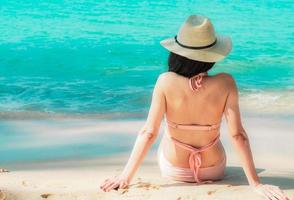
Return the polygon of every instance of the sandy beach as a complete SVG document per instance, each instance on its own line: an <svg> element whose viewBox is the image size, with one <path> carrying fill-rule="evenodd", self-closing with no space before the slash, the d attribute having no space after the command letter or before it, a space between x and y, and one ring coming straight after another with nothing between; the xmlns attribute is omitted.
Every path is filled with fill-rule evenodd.
<svg viewBox="0 0 294 200"><path fill-rule="evenodd" d="M226 124L224 122L221 129L222 141L228 156L227 168L224 180L210 184L197 185L196 183L184 183L166 179L160 176L160 172L156 160L156 146L162 136L162 130L156 142L130 184L129 188L105 193L99 189L100 182L120 172L128 159L129 153L125 153L88 159L80 159L45 161L7 163L4 167L11 172L0 173L0 186L2 193L0 199L15 200L33 200L37 199L66 200L76 199L80 200L109 199L113 200L120 199L136 200L143 199L204 200L230 200L247 199L258 200L264 199L255 193L248 187L247 182L237 156L234 151L228 137ZM290 198L294 199L294 149L292 145L293 137L293 125L291 120L250 117L245 117L243 122L250 138L257 170L263 183L278 185ZM9 121L12 127L21 124L30 130L43 130L40 142L46 137L48 142L48 123L52 130L58 128L59 132L52 133L51 138L61 133L61 138L66 135L74 135L78 138L82 136L86 138L96 134L116 132L120 130L125 130L125 134L130 134L135 137L136 132L144 121L106 121L96 123L74 120L74 129L59 124L29 120L31 121ZM261 143L261 138L266 138L265 143ZM61 139L58 143L62 143Z"/></svg>

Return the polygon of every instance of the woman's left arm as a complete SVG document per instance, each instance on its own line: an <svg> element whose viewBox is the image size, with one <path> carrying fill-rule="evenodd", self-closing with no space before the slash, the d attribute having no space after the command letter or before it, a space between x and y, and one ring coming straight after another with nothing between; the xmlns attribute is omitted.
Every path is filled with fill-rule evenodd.
<svg viewBox="0 0 294 200"><path fill-rule="evenodd" d="M157 80L153 91L151 104L146 122L139 132L136 139L132 152L126 165L124 169L120 175L113 178L107 179L101 184L100 188L104 191L109 191L112 189L124 188L128 186L148 151L156 139L158 134L161 122L166 110L166 103L165 96L163 90L163 74L161 74Z"/></svg>

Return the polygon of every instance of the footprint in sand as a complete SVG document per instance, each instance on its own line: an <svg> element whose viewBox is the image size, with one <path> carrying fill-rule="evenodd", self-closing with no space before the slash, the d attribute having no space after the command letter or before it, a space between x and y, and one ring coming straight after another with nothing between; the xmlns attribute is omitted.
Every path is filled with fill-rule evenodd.
<svg viewBox="0 0 294 200"><path fill-rule="evenodd" d="M46 199L52 195L52 194L47 193L45 194L41 194L40 196L45 199Z"/></svg>
<svg viewBox="0 0 294 200"><path fill-rule="evenodd" d="M157 189L157 191L160 187L160 186L153 184L152 184L148 182L144 182L140 181L135 184L136 186L134 187L139 188L143 188L147 190L152 189Z"/></svg>
<svg viewBox="0 0 294 200"><path fill-rule="evenodd" d="M26 181L22 181L22 185L26 187L28 186L27 182Z"/></svg>
<svg viewBox="0 0 294 200"><path fill-rule="evenodd" d="M124 194L128 192L128 189L126 189L122 191L121 194Z"/></svg>
<svg viewBox="0 0 294 200"><path fill-rule="evenodd" d="M187 196L181 196L176 199L177 200L196 200L196 199L189 195L185 195Z"/></svg>
<svg viewBox="0 0 294 200"><path fill-rule="evenodd" d="M144 182L140 181L143 180L139 177L138 179L137 177L138 182L134 184L127 187L127 188L120 190L122 189L118 189L121 191L120 194L124 194L130 191L128 190L132 187L138 188L142 188L146 190L153 189L159 190L160 186L158 185L152 184L148 182Z"/></svg>
<svg viewBox="0 0 294 200"><path fill-rule="evenodd" d="M22 186L26 187L30 187L37 188L37 186L27 181L23 180L21 183Z"/></svg>
<svg viewBox="0 0 294 200"><path fill-rule="evenodd" d="M207 194L210 195L214 194L216 191L208 191Z"/></svg>

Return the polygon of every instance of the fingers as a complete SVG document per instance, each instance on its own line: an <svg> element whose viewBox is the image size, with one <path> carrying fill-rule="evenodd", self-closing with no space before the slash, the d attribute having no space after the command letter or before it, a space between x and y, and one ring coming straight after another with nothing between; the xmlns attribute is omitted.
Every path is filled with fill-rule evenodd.
<svg viewBox="0 0 294 200"><path fill-rule="evenodd" d="M267 199L274 200L288 200L288 199L280 188L276 186L272 185L263 185L262 188L260 188L262 192Z"/></svg>
<svg viewBox="0 0 294 200"><path fill-rule="evenodd" d="M257 186L254 188L255 190L258 194L262 194L268 200L289 200L289 199L278 186L265 184L266 185L262 184L258 186Z"/></svg>
<svg viewBox="0 0 294 200"><path fill-rule="evenodd" d="M119 178L115 176L114 178L110 179L105 179L100 185L100 189L101 189L105 192L107 192L111 190L111 189L115 189L116 190L121 188L122 189L127 187L128 186L128 182L125 180Z"/></svg>
<svg viewBox="0 0 294 200"><path fill-rule="evenodd" d="M110 179L105 179L102 183L101 181L100 188L104 186L109 180Z"/></svg>
<svg viewBox="0 0 294 200"><path fill-rule="evenodd" d="M277 187L270 187L272 188L268 188L268 190L276 199L283 200L287 200L287 198L281 190Z"/></svg>
<svg viewBox="0 0 294 200"><path fill-rule="evenodd" d="M106 180L100 184L100 185L101 190L104 186L105 188L105 185L109 183L110 180L108 179Z"/></svg>
<svg viewBox="0 0 294 200"><path fill-rule="evenodd" d="M119 184L119 188L123 189L127 187L129 185L125 182L123 181Z"/></svg>
<svg viewBox="0 0 294 200"><path fill-rule="evenodd" d="M272 191L269 191L274 197L280 200L285 200L285 198L283 197L284 196L276 192L271 190Z"/></svg>
<svg viewBox="0 0 294 200"><path fill-rule="evenodd" d="M263 193L265 197L269 200L277 200L275 198L269 191L265 189L264 191L263 189Z"/></svg>
<svg viewBox="0 0 294 200"><path fill-rule="evenodd" d="M114 182L107 187L105 189L106 192L110 191L112 189L116 188L119 184L116 182Z"/></svg>
<svg viewBox="0 0 294 200"><path fill-rule="evenodd" d="M124 184L124 182L122 182L119 184L119 188L123 188Z"/></svg>
<svg viewBox="0 0 294 200"><path fill-rule="evenodd" d="M108 182L102 187L102 190L106 191L107 188L114 183L115 183L113 180Z"/></svg>
<svg viewBox="0 0 294 200"><path fill-rule="evenodd" d="M260 185L255 187L255 192L256 192L260 195L264 196L267 200L275 200L271 198L272 196L272 194L267 191L265 185Z"/></svg>

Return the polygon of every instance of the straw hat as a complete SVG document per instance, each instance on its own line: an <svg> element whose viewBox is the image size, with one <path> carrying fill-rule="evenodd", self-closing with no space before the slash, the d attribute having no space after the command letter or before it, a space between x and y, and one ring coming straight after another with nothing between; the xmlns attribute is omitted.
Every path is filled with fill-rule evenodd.
<svg viewBox="0 0 294 200"><path fill-rule="evenodd" d="M191 15L183 24L180 29L177 35L174 37L163 40L160 43L163 47L172 52L190 59L199 61L210 62L215 62L221 60L227 56L231 50L232 46L231 39L225 36L216 35L212 24L208 18L203 16L197 15Z"/></svg>

